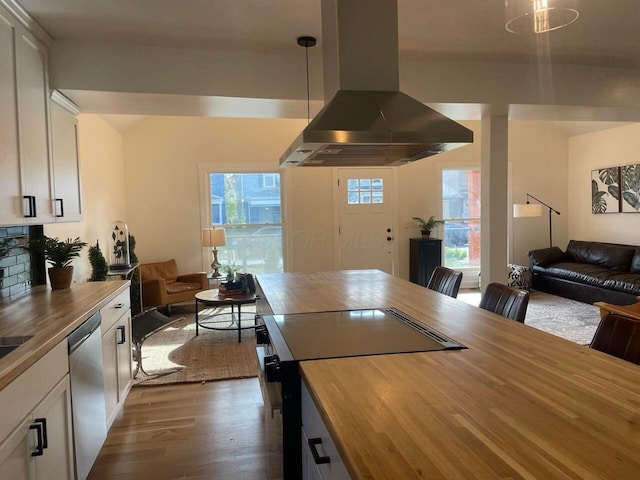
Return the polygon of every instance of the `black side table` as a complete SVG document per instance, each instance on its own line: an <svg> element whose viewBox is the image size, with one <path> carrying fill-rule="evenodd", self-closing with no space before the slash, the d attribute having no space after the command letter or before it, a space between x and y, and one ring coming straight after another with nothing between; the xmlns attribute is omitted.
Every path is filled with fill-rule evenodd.
<svg viewBox="0 0 640 480"><path fill-rule="evenodd" d="M426 239L420 238L410 238L410 281L426 287L436 266L441 266L441 246L442 240L435 238Z"/></svg>
<svg viewBox="0 0 640 480"><path fill-rule="evenodd" d="M238 342L241 342L241 334L242 330L256 328L255 321L253 325L242 326L241 310L242 305L255 304L256 300L256 293L250 293L239 296L220 296L218 290L211 290L199 291L195 296L195 308L196 336L199 336L199 327L212 330L237 330L238 334ZM230 306L231 312L214 313L200 316L199 306L206 308L214 308ZM225 320L220 317L231 315L230 318ZM237 307L237 316L234 308ZM228 326L215 326L224 324Z"/></svg>

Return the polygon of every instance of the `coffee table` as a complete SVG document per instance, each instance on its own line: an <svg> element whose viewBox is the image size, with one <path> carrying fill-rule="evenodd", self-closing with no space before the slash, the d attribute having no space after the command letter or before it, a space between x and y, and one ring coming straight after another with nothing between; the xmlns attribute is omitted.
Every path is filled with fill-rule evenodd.
<svg viewBox="0 0 640 480"><path fill-rule="evenodd" d="M254 292L236 296L220 296L218 289L212 289L199 292L195 295L195 308L196 336L199 336L199 327L212 330L237 330L238 334L238 342L241 342L241 334L242 330L256 328L257 325L242 326L242 305L253 304L256 302L256 296ZM210 308L226 307L231 306L231 312L223 312L200 315L199 307ZM224 316L231 317L225 319Z"/></svg>

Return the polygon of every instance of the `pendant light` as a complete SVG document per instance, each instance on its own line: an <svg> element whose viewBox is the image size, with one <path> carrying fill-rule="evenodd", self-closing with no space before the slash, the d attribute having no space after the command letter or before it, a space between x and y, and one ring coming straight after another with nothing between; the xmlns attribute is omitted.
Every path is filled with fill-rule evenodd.
<svg viewBox="0 0 640 480"><path fill-rule="evenodd" d="M544 33L562 28L576 21L579 17L578 4L578 0L505 0L506 14L506 22L505 27L507 31L516 34Z"/></svg>

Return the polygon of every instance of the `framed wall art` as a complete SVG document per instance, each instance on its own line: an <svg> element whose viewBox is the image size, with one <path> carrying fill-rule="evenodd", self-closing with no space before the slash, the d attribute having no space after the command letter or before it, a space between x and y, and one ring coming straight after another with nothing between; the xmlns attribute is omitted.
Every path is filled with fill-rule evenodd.
<svg viewBox="0 0 640 480"><path fill-rule="evenodd" d="M620 167L611 167L592 171L591 178L592 204L592 214L618 213L621 211L620 198Z"/></svg>
<svg viewBox="0 0 640 480"><path fill-rule="evenodd" d="M640 164L621 166L622 207L621 211L629 213L640 213Z"/></svg>

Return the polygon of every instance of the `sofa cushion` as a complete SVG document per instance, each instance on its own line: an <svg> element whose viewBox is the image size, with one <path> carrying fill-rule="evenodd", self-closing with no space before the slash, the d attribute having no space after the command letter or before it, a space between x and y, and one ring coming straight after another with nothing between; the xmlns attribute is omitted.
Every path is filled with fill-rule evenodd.
<svg viewBox="0 0 640 480"><path fill-rule="evenodd" d="M581 263L565 262L560 262L543 269L534 267L534 272L538 273L542 273L547 276L600 287L604 287L607 280L612 276L613 272L608 268L600 266Z"/></svg>
<svg viewBox="0 0 640 480"><path fill-rule="evenodd" d="M202 288L201 284L197 283L174 282L166 283L166 289L168 294L172 294L196 290L201 290Z"/></svg>
<svg viewBox="0 0 640 480"><path fill-rule="evenodd" d="M631 264L630 272L632 273L636 273L640 274L640 247L636 248L635 254L632 259Z"/></svg>
<svg viewBox="0 0 640 480"><path fill-rule="evenodd" d="M178 269L174 258L170 260L162 262L144 264L140 265L141 278L143 282L148 280L163 279L169 282L175 282L178 276Z"/></svg>
<svg viewBox="0 0 640 480"><path fill-rule="evenodd" d="M571 240L567 247L566 254L572 262L596 265L620 271L630 272L631 261L636 251L636 247L595 242Z"/></svg>
<svg viewBox="0 0 640 480"><path fill-rule="evenodd" d="M630 293L636 295L640 295L640 273L611 272L605 281L603 287L610 289Z"/></svg>

